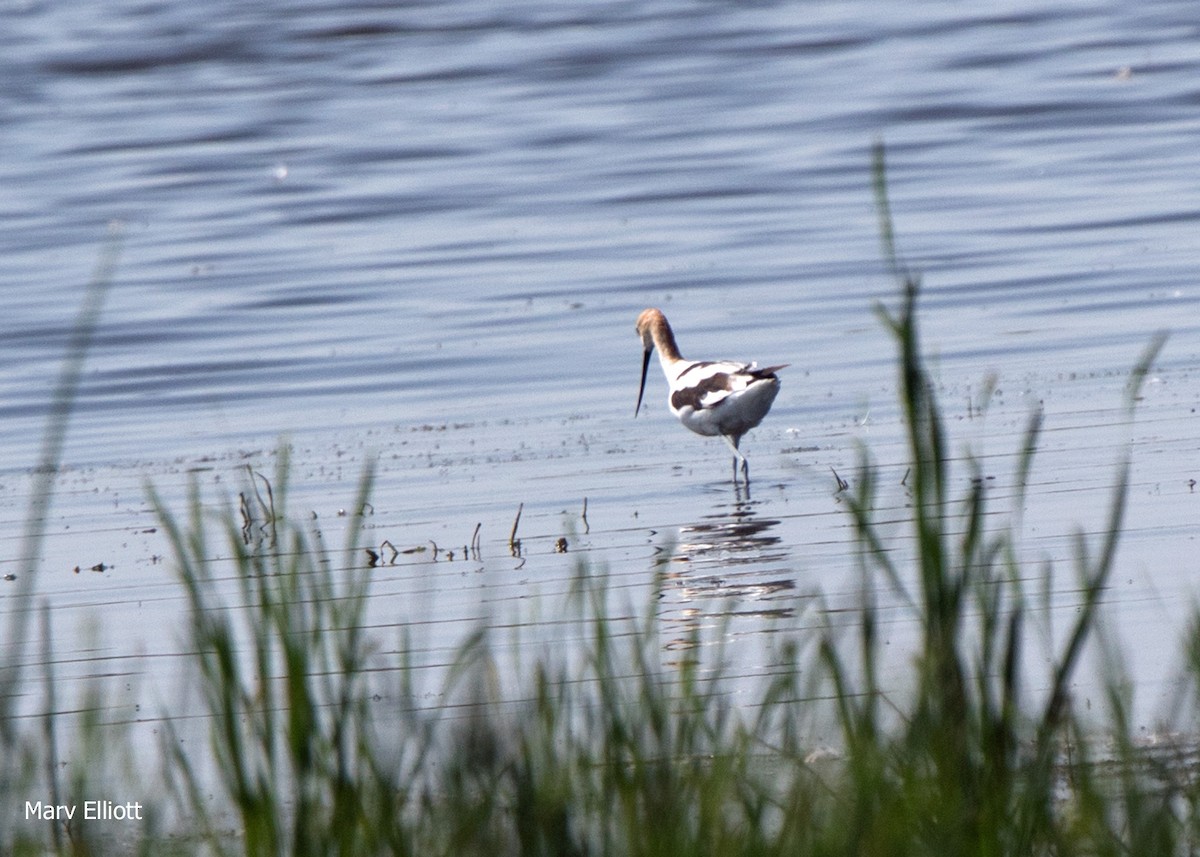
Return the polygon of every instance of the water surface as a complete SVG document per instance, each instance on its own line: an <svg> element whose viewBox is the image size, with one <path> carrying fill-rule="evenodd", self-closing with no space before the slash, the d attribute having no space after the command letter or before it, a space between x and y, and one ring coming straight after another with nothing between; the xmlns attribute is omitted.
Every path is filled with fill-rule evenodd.
<svg viewBox="0 0 1200 857"><path fill-rule="evenodd" d="M901 255L925 277L921 324L959 456L973 444L991 481L998 521L1019 523L1033 587L1052 561L1050 624L1065 628L1081 598L1070 567L1076 529L1100 538L1116 465L1127 443L1135 459L1120 567L1105 598L1110 630L1123 640L1147 726L1168 696L1193 587L1197 297L1200 86L1190 3L1044 2L971 9L960 4L699 2L330 4L314 3L5 3L0 12L0 408L0 572L30 574L18 543L48 400L83 292L114 220L122 223L120 261L80 391L36 589L51 607L60 677L117 676L151 688L178 666L180 592L144 487L149 480L176 509L194 478L215 498L236 496L247 467L270 475L280 442L291 445L293 506L338 537L363 466L378 462L367 541L414 550L379 570L371 618L382 637L413 628L422 662L436 669L480 620L522 626L531 639L579 636L525 605L562 596L578 559L605 569L631 609L653 602L675 642L697 626L722 627L742 675L771 670L778 637L832 621L852 623L861 584L834 472L853 481L861 444L884 469L881 517L902 520L907 502L891 343L872 308L896 298L881 255L869 149L883 139ZM756 481L750 502L733 493L724 445L687 434L666 412L663 380L655 376L642 416L632 419L640 354L632 323L651 304L670 316L685 354L791 364L770 418L745 441ZM1010 511L1016 450L1031 410L1041 407L1046 427L1027 504ZM1156 330L1172 334L1130 425L1121 406L1129 368ZM889 629L901 651L914 631L899 606ZM154 720L133 698L112 719ZM519 506L522 556L512 557L507 541ZM658 593L652 568L664 549L672 558ZM478 525L481 551L463 555Z"/></svg>

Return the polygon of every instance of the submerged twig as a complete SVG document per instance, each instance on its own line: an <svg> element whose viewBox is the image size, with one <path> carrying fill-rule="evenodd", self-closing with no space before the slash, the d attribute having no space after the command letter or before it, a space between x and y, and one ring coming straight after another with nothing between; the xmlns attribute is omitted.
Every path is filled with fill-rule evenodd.
<svg viewBox="0 0 1200 857"><path fill-rule="evenodd" d="M521 545L520 540L516 538L517 531L523 508L523 502L519 504L510 534L509 545L511 556L518 557L521 553Z"/></svg>
<svg viewBox="0 0 1200 857"><path fill-rule="evenodd" d="M251 484L254 490L256 498L267 520L261 530L265 535L269 527L270 533L270 546L274 547L277 542L276 519L273 491L270 481L260 473L255 472L248 463L246 467L251 477ZM264 501L258 490L255 477L262 480L266 488L268 500Z"/></svg>
<svg viewBox="0 0 1200 857"><path fill-rule="evenodd" d="M244 545L249 545L251 540L251 529L253 518L248 506L245 493L239 491L239 510L242 520L241 531Z"/></svg>
<svg viewBox="0 0 1200 857"><path fill-rule="evenodd" d="M481 558L481 539L480 535L482 523L478 521L472 534L470 554L472 558L477 560Z"/></svg>

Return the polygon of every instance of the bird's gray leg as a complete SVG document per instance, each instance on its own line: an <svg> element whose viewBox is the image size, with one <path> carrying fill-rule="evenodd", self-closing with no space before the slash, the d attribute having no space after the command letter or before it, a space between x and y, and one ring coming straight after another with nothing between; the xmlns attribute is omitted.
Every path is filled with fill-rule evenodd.
<svg viewBox="0 0 1200 857"><path fill-rule="evenodd" d="M748 463L746 457L739 451L740 436L734 436L722 435L723 440L728 444L734 454L733 465L733 481L737 484L737 468L739 460L741 461L743 477L746 485L749 486L748 471Z"/></svg>

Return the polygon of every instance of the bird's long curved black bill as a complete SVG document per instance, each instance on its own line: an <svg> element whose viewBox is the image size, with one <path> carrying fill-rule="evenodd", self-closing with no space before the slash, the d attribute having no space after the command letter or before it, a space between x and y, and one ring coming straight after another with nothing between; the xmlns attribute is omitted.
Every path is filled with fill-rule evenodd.
<svg viewBox="0 0 1200 857"><path fill-rule="evenodd" d="M648 368L651 356L652 350L646 349L644 355L639 393L635 410L635 418L640 410L640 406L643 400Z"/></svg>

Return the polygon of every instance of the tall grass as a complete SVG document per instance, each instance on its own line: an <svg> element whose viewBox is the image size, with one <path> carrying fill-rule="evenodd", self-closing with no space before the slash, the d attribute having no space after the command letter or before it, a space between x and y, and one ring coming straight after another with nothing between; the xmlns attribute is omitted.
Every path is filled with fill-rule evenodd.
<svg viewBox="0 0 1200 857"><path fill-rule="evenodd" d="M122 226L117 222L110 224L107 242L102 249L69 332L62 364L50 397L39 456L33 471L13 587L6 593L0 655L0 794L6 811L0 811L0 853L18 853L37 846L30 845L17 819L24 796L35 793L53 798L59 793L58 755L53 674L51 670L49 607L35 604L46 527L63 458L68 429L80 389L83 369L97 330L102 309L113 282L121 248ZM40 733L21 729L29 712L20 708L26 690L41 678L47 693ZM31 654L31 622L39 612L42 617L44 675L29 675L29 663L37 657ZM57 850L65 846L63 832L58 826L50 828L50 841ZM92 734L89 722L81 725L80 745L90 744Z"/></svg>
<svg viewBox="0 0 1200 857"><path fill-rule="evenodd" d="M894 246L882 147L875 153L875 185L886 259L900 286L900 309L879 312L897 347L898 392L907 427L913 537L916 547L913 568L898 568L872 515L877 483L866 451L850 509L863 552L864 592L870 592L874 577L881 577L906 597L922 635L907 696L900 704L900 727L881 734L877 615L869 600L862 608L859 637L861 670L849 670L840 651L828 637L821 648L836 694L854 803L849 848L874 850L883 841L905 842L933 853L1022 853L1088 851L1081 830L1114 847L1123 840L1110 826L1125 814L1119 801L1102 801L1103 812L1088 814L1098 784L1088 763L1092 738L1073 712L1069 690L1087 641L1096 632L1099 601L1112 572L1128 494L1129 460L1127 449L1117 464L1109 511L1098 547L1077 539L1076 572L1084 601L1041 683L1050 689L1040 698L1030 692L1024 676L1029 602L1012 529L989 527L987 481L970 453L956 462L965 471L952 481L944 420L921 353L917 321L918 279L900 262ZM1014 507L1022 507L1043 417L1033 413L1014 463ZM1131 751L1125 702L1115 688L1116 674L1098 677L1108 688L1112 730L1121 751ZM1134 366L1126 392L1127 417L1131 418L1138 390L1165 339L1157 335ZM952 497L953 482L967 486L961 499ZM1074 758L1064 758L1065 747L1074 747Z"/></svg>
<svg viewBox="0 0 1200 857"><path fill-rule="evenodd" d="M169 787L184 813L218 853L275 854L371 854L398 845L396 808L405 766L379 752L382 737L372 730L371 689L367 680L370 645L363 632L370 571L364 563L350 561L357 545L351 540L340 563L332 563L320 532L274 516L287 502L287 456L282 454L271 492L272 502L260 509L268 518L253 528L238 523L232 513L216 518L219 552L229 552L237 583L228 600L220 592L221 579L210 562L209 523L203 519L201 501L193 486L190 520L185 524L166 513L160 517L178 562L190 619L189 634L204 703L211 725L211 750L225 801L211 802L209 788L173 728L167 731ZM363 478L354 509L363 508L371 480ZM231 824L239 832L235 839L221 833Z"/></svg>
<svg viewBox="0 0 1200 857"><path fill-rule="evenodd" d="M161 802L173 812L174 836L163 838L147 827L124 843L28 837L17 845L61 853L186 853L264 855L844 855L1183 854L1197 850L1197 787L1191 756L1151 755L1134 740L1116 665L1095 678L1107 695L1104 711L1083 721L1068 692L1099 629L1100 596L1112 574L1128 492L1129 454L1118 455L1109 510L1095 544L1078 537L1075 561L1083 602L1040 675L1028 675L1035 619L1049 595L1027 592L1016 526L994 515L979 463L972 455L949 457L946 423L923 357L918 326L919 279L904 267L896 252L881 148L874 167L884 252L899 287L898 305L879 314L896 347L897 387L908 438L911 552L898 549L895 534L877 522L880 471L864 448L848 505L862 576L862 601L852 632L797 633L784 649L784 668L752 694L730 694L731 676L691 660L665 666L652 604L622 622L610 619L603 572L580 564L562 612L587 632L576 651L546 651L513 667L511 682L498 682L499 645L485 627L467 632L434 708L419 699L406 653L385 657L365 631L371 579L352 520L340 558L327 549L320 525L289 513L287 456L270 479L270 501L242 505L193 493L182 515L169 511L152 491L187 605L186 638L208 734L203 741L184 740L173 725L165 731ZM915 649L901 666L883 657L876 594L887 589L906 604L920 632ZM1042 419L1034 412L1013 456L1014 509L1020 510L1030 482ZM1129 408L1162 342L1156 338L1134 367L1126 395ZM1187 634L1191 691L1200 697L1200 630ZM837 729L835 752L816 752L813 736L830 723ZM352 509L362 509L372 486L368 473Z"/></svg>

